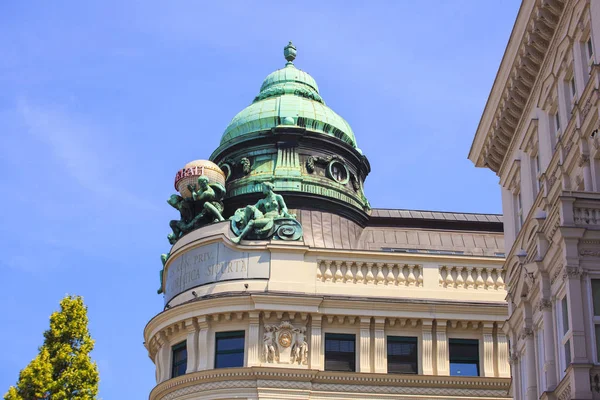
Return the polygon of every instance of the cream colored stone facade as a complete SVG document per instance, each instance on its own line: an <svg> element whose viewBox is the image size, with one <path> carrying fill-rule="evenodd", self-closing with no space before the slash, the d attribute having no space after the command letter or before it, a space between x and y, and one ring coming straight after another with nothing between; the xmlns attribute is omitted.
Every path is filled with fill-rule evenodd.
<svg viewBox="0 0 600 400"><path fill-rule="evenodd" d="M510 316L502 328L511 341L512 393L515 399L600 399L599 324L600 307L593 303L600 301L600 293L591 290L600 278L600 158L598 93L600 81L600 69L597 62L600 51L600 1L527 0L523 2L500 68L477 132L469 157L477 166L490 168L499 176L502 194L507 254L505 266Z"/></svg>
<svg viewBox="0 0 600 400"><path fill-rule="evenodd" d="M349 236L336 228L327 236L321 222L328 216L303 210L298 212L306 234L300 242L257 241L234 245L228 239L231 234L228 222L213 224L190 233L177 242L166 265L167 274L181 264L181 256L195 249L195 254L203 254L203 249L215 249L214 243L222 243L230 252L245 254L247 261L258 253L259 263L268 263L268 279L228 279L227 273L235 273L235 266L225 264L216 282L184 290L169 301L165 310L150 321L145 330L145 342L156 369L157 384L149 399L395 399L506 398L509 385L508 341L501 327L506 316L501 232L389 226L357 229ZM356 372L325 371L325 333L348 333L356 336ZM387 374L387 336L410 336L418 339L418 375ZM455 338L479 340L479 377L450 376L448 342ZM223 331L244 331L244 362L242 367L215 369L215 334ZM187 345L187 373L171 379L173 345L183 342ZM497 216L459 214L453 218L473 218L472 223L490 218L500 224ZM412 219L412 224L435 220L422 215ZM373 210L376 215L391 210ZM246 268L253 268L253 261L249 261Z"/></svg>

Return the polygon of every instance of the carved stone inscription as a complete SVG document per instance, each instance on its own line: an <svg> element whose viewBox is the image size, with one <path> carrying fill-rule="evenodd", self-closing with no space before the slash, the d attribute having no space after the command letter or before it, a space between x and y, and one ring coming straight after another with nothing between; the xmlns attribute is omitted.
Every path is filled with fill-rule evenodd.
<svg viewBox="0 0 600 400"><path fill-rule="evenodd" d="M165 287L165 304L178 294L195 287L214 282L239 279L268 279L270 268L270 252L239 252L228 248L222 243L215 243L195 248L177 256L169 263L168 268Z"/></svg>

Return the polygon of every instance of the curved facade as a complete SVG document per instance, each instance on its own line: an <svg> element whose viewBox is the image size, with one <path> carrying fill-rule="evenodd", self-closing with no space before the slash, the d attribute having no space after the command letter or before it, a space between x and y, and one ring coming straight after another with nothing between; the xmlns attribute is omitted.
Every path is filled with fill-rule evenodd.
<svg viewBox="0 0 600 400"><path fill-rule="evenodd" d="M196 207L207 222L189 229L195 217L172 222L172 227L183 230L171 238L174 246L164 255L161 288L166 308L147 323L144 333L146 347L156 367L156 384L149 399L411 399L506 398L509 386L508 341L500 326L506 315L501 216L391 209L371 209L361 189L370 168L365 156L358 150L351 128L340 118L352 142L318 129L299 125L298 119L282 121L266 130L261 125L233 138L231 124L211 160L221 167L226 178L223 215L234 219L219 222L219 215L209 207ZM286 48L287 67L268 76L254 105L295 96L294 107L307 101L324 106L315 81L306 73L288 75L296 50L290 43ZM236 225L244 214L256 235L256 226L266 226L273 208L280 213L274 220L283 221L302 235L245 236ZM180 203L200 197L194 186L174 204L184 216ZM291 92L293 84L313 91L313 100ZM316 113L314 119L326 124L328 116ZM182 172L183 176L201 176L203 171ZM262 196L271 201L248 206ZM214 189L213 204L219 205ZM264 93L275 86L279 91Z"/></svg>

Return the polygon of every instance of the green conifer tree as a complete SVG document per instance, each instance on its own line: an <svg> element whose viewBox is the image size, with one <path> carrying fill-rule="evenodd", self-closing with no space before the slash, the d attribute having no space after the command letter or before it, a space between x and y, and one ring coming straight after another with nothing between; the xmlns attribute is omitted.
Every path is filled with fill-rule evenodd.
<svg viewBox="0 0 600 400"><path fill-rule="evenodd" d="M44 343L40 348L40 352L20 374L16 386L11 386L5 395L4 400L92 400L97 398L99 377L96 363L92 361L89 354L93 348L94 344L88 330L87 310L80 296L67 296L60 303L60 311L53 313L50 318L50 329L44 333Z"/></svg>

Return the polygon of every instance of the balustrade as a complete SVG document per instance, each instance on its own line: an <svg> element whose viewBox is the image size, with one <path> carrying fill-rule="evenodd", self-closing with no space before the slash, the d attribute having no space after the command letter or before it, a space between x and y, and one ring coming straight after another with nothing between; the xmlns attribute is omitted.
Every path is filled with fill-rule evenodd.
<svg viewBox="0 0 600 400"><path fill-rule="evenodd" d="M393 286L398 286L419 287L423 285L423 281L422 266L397 263L384 263L360 262L338 261L324 260L317 263L316 277L317 281L332 283L344 283Z"/></svg>
<svg viewBox="0 0 600 400"><path fill-rule="evenodd" d="M497 290L505 288L503 273L500 269L496 268L457 266L441 266L439 269L439 286L449 288L464 289L487 290Z"/></svg>

